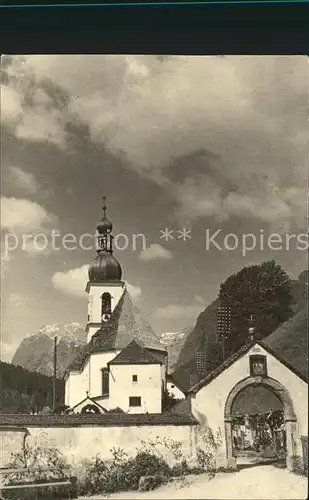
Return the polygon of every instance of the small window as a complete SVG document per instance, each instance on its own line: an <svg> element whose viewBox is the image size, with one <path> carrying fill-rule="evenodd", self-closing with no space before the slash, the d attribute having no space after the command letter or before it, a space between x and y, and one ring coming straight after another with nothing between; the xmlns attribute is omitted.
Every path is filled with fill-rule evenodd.
<svg viewBox="0 0 309 500"><path fill-rule="evenodd" d="M109 393L109 372L108 368L105 368L101 370L102 374L102 395L108 395Z"/></svg>
<svg viewBox="0 0 309 500"><path fill-rule="evenodd" d="M137 382L138 380L138 378L136 374L133 374L132 377L132 382Z"/></svg>
<svg viewBox="0 0 309 500"><path fill-rule="evenodd" d="M171 385L171 388L175 388L175 386L173 385Z"/></svg>
<svg viewBox="0 0 309 500"><path fill-rule="evenodd" d="M254 355L250 356L250 375L254 377L258 376L260 377L267 376L267 371L266 356L258 355Z"/></svg>
<svg viewBox="0 0 309 500"><path fill-rule="evenodd" d="M141 405L141 397L137 397L136 396L132 397L129 397L129 406L132 407L140 407Z"/></svg>

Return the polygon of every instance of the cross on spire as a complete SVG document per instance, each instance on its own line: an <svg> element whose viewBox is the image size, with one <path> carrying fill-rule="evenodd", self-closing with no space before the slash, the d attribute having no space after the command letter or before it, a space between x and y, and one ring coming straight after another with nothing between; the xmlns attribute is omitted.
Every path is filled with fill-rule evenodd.
<svg viewBox="0 0 309 500"><path fill-rule="evenodd" d="M102 197L103 203L102 208L104 212L104 216L105 215L107 207L106 206L106 196L104 196Z"/></svg>

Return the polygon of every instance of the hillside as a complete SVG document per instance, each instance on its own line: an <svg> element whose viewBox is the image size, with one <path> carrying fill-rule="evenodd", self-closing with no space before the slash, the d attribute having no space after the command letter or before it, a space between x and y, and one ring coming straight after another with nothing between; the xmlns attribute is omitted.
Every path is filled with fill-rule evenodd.
<svg viewBox="0 0 309 500"><path fill-rule="evenodd" d="M179 384L187 386L196 380L196 360L198 352L206 353L206 372L212 371L222 360L222 347L217 338L217 314L218 300L215 300L199 315L194 325L177 334L171 333L162 335L161 342L168 352L169 366L169 373L173 373ZM41 328L38 333L28 336L22 341L13 358L12 363L23 367L31 371L36 371L48 375L52 375L53 369L53 336L58 335L58 376L62 377L66 369L77 356L81 355L86 344L86 335L83 326L77 323L73 323L69 325L48 325ZM279 336L289 335L289 327L293 330L296 326L297 318L307 314L308 271L303 271L297 280L292 281L292 288L294 299L293 309L296 316L291 318L291 326L285 326ZM150 326L142 317L141 313L129 299L122 317L121 330L126 331L142 330L154 336ZM287 350L291 350L292 346L288 343Z"/></svg>
<svg viewBox="0 0 309 500"><path fill-rule="evenodd" d="M219 303L218 299L213 302L199 315L195 324L191 330L184 336L177 339L178 343L177 348L177 362L174 362L170 370L175 381L185 390L189 389L197 380L197 372L196 361L197 353L204 350L206 354L206 373L210 372L220 364L223 356L221 343L218 340L216 332L217 328L217 308ZM304 347L307 354L308 308L308 271L303 271L300 275L298 279L291 282L293 297L293 306L294 316L282 325L268 337L270 348L280 343L280 350L283 356L289 357L294 354L300 356ZM302 355L302 365L306 364ZM297 332L299 332L299 343L297 340ZM173 346L170 346L169 353L173 350Z"/></svg>
<svg viewBox="0 0 309 500"><path fill-rule="evenodd" d="M46 406L52 407L53 389L53 379L38 373L30 372L19 366L15 366L9 363L0 362L0 413L12 414L13 413L29 413L33 410L39 411ZM64 382L61 380L57 380L56 389L56 398L57 406L63 404L64 398Z"/></svg>
<svg viewBox="0 0 309 500"><path fill-rule="evenodd" d="M297 370L306 380L308 376L308 308L304 307L294 315L294 316L284 323L264 340L264 343L280 356L285 361L297 369Z"/></svg>

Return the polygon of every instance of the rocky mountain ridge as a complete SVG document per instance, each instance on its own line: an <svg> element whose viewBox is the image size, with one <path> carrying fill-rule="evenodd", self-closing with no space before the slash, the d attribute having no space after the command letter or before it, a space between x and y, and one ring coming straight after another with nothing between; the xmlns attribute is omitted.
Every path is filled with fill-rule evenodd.
<svg viewBox="0 0 309 500"><path fill-rule="evenodd" d="M58 336L58 377L62 377L68 367L86 344L86 334L83 325L74 322L66 325L56 324L42 326L36 334L26 336L22 341L13 358L12 363L21 366L30 371L37 371L45 375L53 375L53 337ZM169 373L188 369L188 374L191 370L190 364L195 363L198 352L206 352L207 364L211 369L219 364L222 356L221 347L218 342L217 335L217 314L218 300L216 299L200 313L193 325L179 332L166 332L161 335L160 341L168 352L169 366ZM303 310L307 311L308 303L308 271L303 271L297 280L292 281L294 300L294 315ZM141 316L138 308L132 307L130 314L136 323L141 321Z"/></svg>
<svg viewBox="0 0 309 500"><path fill-rule="evenodd" d="M58 340L57 347L58 362L57 365L58 368L57 375L60 379L64 374L67 367L74 359L86 343L87 337L84 326L78 323L74 323L61 325L62 324L43 325L36 334L31 334L25 337L17 349L12 360L12 364L21 366L30 371L34 371L50 377L53 373L53 360L54 338L56 335Z"/></svg>

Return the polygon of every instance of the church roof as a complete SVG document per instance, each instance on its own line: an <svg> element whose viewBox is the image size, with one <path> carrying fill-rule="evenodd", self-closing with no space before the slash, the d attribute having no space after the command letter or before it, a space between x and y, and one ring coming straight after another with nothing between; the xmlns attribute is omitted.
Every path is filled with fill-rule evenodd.
<svg viewBox="0 0 309 500"><path fill-rule="evenodd" d="M118 364L162 364L162 362L155 358L150 351L145 348L141 347L134 339L130 344L125 347L113 360L108 363L108 365Z"/></svg>
<svg viewBox="0 0 309 500"><path fill-rule="evenodd" d="M111 315L110 319L101 326L93 336L89 343L83 348L68 370L81 370L91 353L118 350L123 349L134 340L142 347L155 350L152 355L158 358L166 353L164 348L149 324L143 319L139 310L132 302L129 294L126 289L123 294Z"/></svg>

